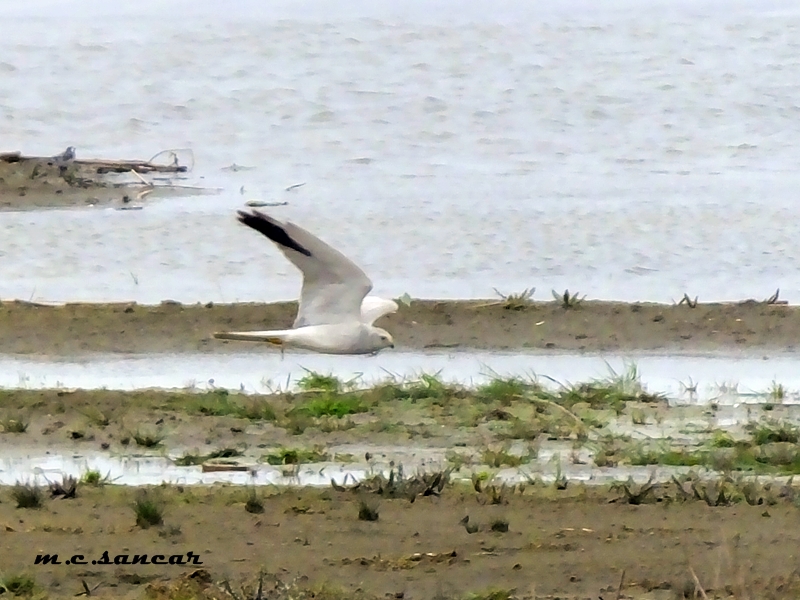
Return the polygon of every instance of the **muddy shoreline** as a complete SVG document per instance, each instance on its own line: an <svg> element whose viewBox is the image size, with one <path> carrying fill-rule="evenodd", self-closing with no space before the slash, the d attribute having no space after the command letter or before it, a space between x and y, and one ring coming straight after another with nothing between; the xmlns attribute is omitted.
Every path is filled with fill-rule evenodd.
<svg viewBox="0 0 800 600"><path fill-rule="evenodd" d="M796 574L797 508L784 502L773 506L708 507L704 502L667 500L638 506L615 502L619 494L572 487L562 490L540 488L507 494L495 505L468 488L445 487L440 497L392 498L328 489L260 493L261 512L247 512L248 491L220 486L202 489L166 486L148 492L163 511L163 523L145 528L137 525L133 506L142 490L81 486L73 499L45 499L41 508L16 508L11 488L0 488L0 541L4 578L28 576L40 597L73 597L89 588L92 598L234 599L224 591L226 579L239 598L254 598L259 569L267 572L264 598L283 600L300 598L324 600L395 598L459 600L612 598L667 600L694 596L693 571L710 598L796 598L799 584ZM131 564L133 555L189 556L190 551L203 564ZM63 562L79 553L87 560L103 560L103 554L124 564L68 565ZM274 575L285 583L314 593L276 593ZM378 511L377 521L358 519L362 499ZM32 565L37 555L57 553L60 564ZM241 595L241 584L249 586L250 595ZM462 523L466 516L472 532Z"/></svg>
<svg viewBox="0 0 800 600"><path fill-rule="evenodd" d="M56 157L27 157L12 153L0 153L0 211L36 210L46 208L87 207L115 207L121 210L141 209L147 200L169 196L196 195L215 191L176 185L172 183L155 185L140 175L136 176L119 170L98 168L104 161L76 160L65 161ZM186 178L177 172L172 176L176 181Z"/></svg>
<svg viewBox="0 0 800 600"><path fill-rule="evenodd" d="M577 481L533 479L518 487L495 485L490 477L515 464L511 446L535 453L540 440L556 440L573 449L574 460L586 462L576 442L602 448L606 466L631 459L617 443L625 436L603 436L603 417L664 429L671 414L680 411L682 423L711 419L704 407L669 408L661 397L628 383L605 382L600 396L583 385L542 404L511 379L471 391L426 380L401 389L383 386L365 390L364 407L353 404L352 393L318 375L306 392L255 396L223 391L3 390L0 394L0 454L12 465L36 447L52 456L67 452L86 458L98 451L116 455L161 456L182 447L181 457L197 459L224 448L243 451L233 462L267 462L289 473L296 468L321 468L317 458L302 454L291 460L285 451L322 452L335 443L394 445L421 450L439 447L468 453L473 446L482 462L491 451L494 463L482 484L451 482L435 494L388 492L367 485L317 488L235 485L163 485L146 488L163 521L143 528L138 522L135 507L145 489L98 480L90 481L82 471L75 498L52 497L44 484L40 507L19 507L19 488L0 486L0 554L4 559L1 581L35 586L22 597L67 598L90 589L92 597L159 600L254 598L259 569L278 577L290 591L266 577L269 600L420 599L476 600L617 598L659 600L694 597L693 570L709 598L798 598L800 582L796 572L800 491L766 483L749 498L741 470L728 475L717 494L710 483L697 498L687 484L666 480L647 494L643 486L585 485ZM132 564L133 555L189 556L198 554L203 565ZM114 565L67 565L64 561L80 553L87 560L102 560L105 551ZM721 452L733 451L734 441L702 426ZM352 466L365 461L385 466L386 457L337 456ZM791 404L767 410L772 422L790 417ZM61 564L33 565L38 554L58 554ZM470 469L453 455L439 468ZM377 521L359 518L363 504L377 513ZM797 441L762 446L788 451ZM51 482L62 481L56 472L47 469L43 475ZM225 592L225 580L238 596ZM406 477L415 475L410 459Z"/></svg>
<svg viewBox="0 0 800 600"><path fill-rule="evenodd" d="M796 351L800 337L800 307L751 301L733 304L666 305L662 304L585 301L575 308L565 308L558 302L535 302L513 307L495 300L456 301L414 300L408 305L402 305L397 313L380 319L376 324L392 332L399 350L452 349L473 349L590 352L631 351L713 351L755 349L789 352ZM138 305L134 303L41 305L18 301L0 301L0 354L77 356L98 353L212 353L277 352L274 348L261 344L215 340L212 336L214 331L280 328L290 327L296 312L296 302L182 305L168 300L158 305Z"/></svg>

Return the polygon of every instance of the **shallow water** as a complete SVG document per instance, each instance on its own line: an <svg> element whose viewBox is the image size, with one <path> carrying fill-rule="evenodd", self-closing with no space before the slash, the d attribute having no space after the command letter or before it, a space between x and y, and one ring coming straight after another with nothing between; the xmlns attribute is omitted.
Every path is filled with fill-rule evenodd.
<svg viewBox="0 0 800 600"><path fill-rule="evenodd" d="M340 485L349 485L379 474L388 477L392 470L405 476L443 471L454 466L449 459L453 449L410 446L388 447L358 444L327 447L328 456L347 454L357 458L370 451L373 458L368 462L325 462L278 466L263 464L253 457L236 459L235 464L247 467L246 471L218 471L204 472L201 466L177 466L174 461L184 453L173 451L168 456L151 454L130 454L120 455L92 450L83 452L49 450L39 447L17 447L0 455L0 485L12 485L22 482L44 485L71 476L79 479L89 471L97 471L108 483L133 486L156 485L164 483L179 485L207 485L221 482L237 485L257 485L328 487L334 481ZM660 482L667 481L674 475L694 471L702 476L713 476L715 472L699 467L678 467L659 465L638 466L596 467L592 460L594 453L591 444L576 450L572 442L543 442L534 460L516 468L491 469L481 464L468 464L457 468L451 475L452 480L469 481L473 473L493 472L492 479L498 483L525 483L537 479L550 483L558 477L591 485L601 485L629 479L642 483L651 478ZM476 449L458 448L458 452L474 453ZM510 451L525 454L528 447Z"/></svg>
<svg viewBox="0 0 800 600"><path fill-rule="evenodd" d="M320 463L281 467L252 463L249 471L230 471L202 472L201 466L177 467L170 458L162 456L113 455L100 452L74 453L47 453L39 448L0 457L0 485L12 485L22 482L44 485L71 476L79 479L89 470L98 471L110 484L135 486L156 485L164 483L180 485L205 485L223 482L238 485L312 486L328 487L333 479L339 485L348 485L378 474L388 477L391 470L402 464L405 476L442 471L448 468L445 450L405 449L401 452L406 460L390 465L388 460L366 464ZM631 478L642 483L652 476L659 481L665 481L675 474L689 472L690 468L657 466L645 467L597 467L585 464L574 464L552 453L543 455L540 459L518 468L501 469L495 473L495 481L512 483L523 482L538 478L548 483L561 474L570 481L579 481L592 485L600 485ZM469 480L472 472L485 471L486 467L474 466L461 469L453 475L452 480Z"/></svg>
<svg viewBox="0 0 800 600"><path fill-rule="evenodd" d="M231 212L249 198L290 202L271 211L310 228L354 258L373 277L379 294L425 297L482 297L537 286L537 298L549 297L550 288L579 290L592 298L667 301L688 292L705 300L767 297L779 285L784 299L800 302L800 272L796 269L800 178L800 6L790 2L653 1L557 2L356 2L346 4L242 1L235 8L205 1L95 3L40 0L0 6L0 139L5 149L48 155L75 144L79 157L147 158L165 148L192 148L196 166L189 182L223 188L221 195L152 201L141 212L92 209L0 213L0 296L49 300L224 301L296 298L299 275L267 241L237 225ZM233 162L253 170L224 171Z"/></svg>
<svg viewBox="0 0 800 600"><path fill-rule="evenodd" d="M0 356L0 387L113 389L172 388L223 388L251 393L290 388L310 370L335 375L345 381L357 378L366 385L394 376L402 379L437 373L445 380L475 385L497 376L537 377L546 385L578 383L625 373L631 364L636 366L643 385L650 391L665 393L673 404L708 404L727 405L777 403L769 395L775 384L781 384L786 392L781 404L800 404L800 372L795 355L674 355L640 354L612 355L479 352L430 352L422 353L384 352L374 357L334 356L306 353L286 353L283 358L276 353L209 355L203 354L100 356L79 360Z"/></svg>

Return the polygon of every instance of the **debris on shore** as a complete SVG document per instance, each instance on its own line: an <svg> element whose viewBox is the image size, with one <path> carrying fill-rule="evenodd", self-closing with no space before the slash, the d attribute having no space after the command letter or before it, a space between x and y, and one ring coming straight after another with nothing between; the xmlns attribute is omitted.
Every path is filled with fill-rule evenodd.
<svg viewBox="0 0 800 600"><path fill-rule="evenodd" d="M203 192L202 188L174 184L170 175L180 179L181 175L191 171L194 163L192 151L187 149L166 150L158 153L148 160L88 159L78 158L75 147L71 146L61 153L51 156L27 156L18 151L0 152L0 207L16 209L45 206L100 204L125 198L140 200L157 189L174 193L188 190L192 193ZM101 197L98 193L106 190L114 190L110 198ZM167 182L157 185L152 179L159 174Z"/></svg>

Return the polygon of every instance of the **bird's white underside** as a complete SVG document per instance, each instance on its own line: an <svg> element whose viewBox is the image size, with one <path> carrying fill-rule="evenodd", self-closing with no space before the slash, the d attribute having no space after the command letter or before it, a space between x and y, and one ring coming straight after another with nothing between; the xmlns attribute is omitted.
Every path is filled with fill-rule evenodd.
<svg viewBox="0 0 800 600"><path fill-rule="evenodd" d="M375 352L394 343L385 331L376 329L373 324L377 319L398 310L398 304L392 300L367 295L372 288L372 282L362 270L345 256L309 232L291 223L281 223L262 215L282 227L291 239L309 252L309 256L278 243L281 252L304 274L297 315L292 329L242 332L223 332L213 334L218 339L261 342L298 347L320 352L339 354L363 354Z"/></svg>

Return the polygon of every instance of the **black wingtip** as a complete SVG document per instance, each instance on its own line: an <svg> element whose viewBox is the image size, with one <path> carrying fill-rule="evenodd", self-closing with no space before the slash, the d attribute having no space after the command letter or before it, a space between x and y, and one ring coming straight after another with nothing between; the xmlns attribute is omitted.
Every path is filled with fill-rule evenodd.
<svg viewBox="0 0 800 600"><path fill-rule="evenodd" d="M261 233L277 244L289 248L309 257L313 256L308 250L291 238L283 227L265 214L254 209L249 213L241 210L237 211L239 222Z"/></svg>

